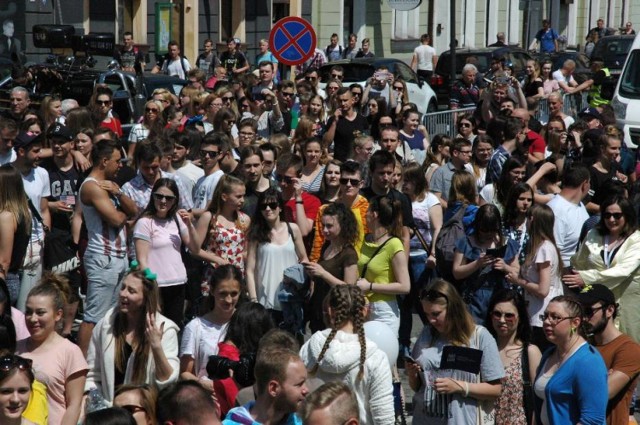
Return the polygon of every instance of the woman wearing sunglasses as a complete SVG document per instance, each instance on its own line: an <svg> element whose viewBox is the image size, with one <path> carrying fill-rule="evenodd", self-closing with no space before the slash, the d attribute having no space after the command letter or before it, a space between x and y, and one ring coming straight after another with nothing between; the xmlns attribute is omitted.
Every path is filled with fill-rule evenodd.
<svg viewBox="0 0 640 425"><path fill-rule="evenodd" d="M534 383L536 424L541 425L582 424L605 424L608 397L607 384L607 369L599 352L586 341L583 322L584 312L580 303L571 296L558 296L551 300L541 317L546 338L556 346L543 353Z"/></svg>
<svg viewBox="0 0 640 425"><path fill-rule="evenodd" d="M175 180L167 178L159 178L153 186L151 200L136 223L134 229L133 236L136 255L137 260L143 270L149 268L156 273L164 315L177 324L182 324L187 274L180 252L181 244L188 246L191 252L198 252L196 232L191 220L190 214L184 210L178 210L179 198L179 192Z"/></svg>
<svg viewBox="0 0 640 425"><path fill-rule="evenodd" d="M97 85L90 103L91 114L95 127L104 127L111 130L120 137L123 137L123 132L121 122L114 114L112 110L113 102L113 92L107 85Z"/></svg>
<svg viewBox="0 0 640 425"><path fill-rule="evenodd" d="M115 394L113 405L124 409L130 412L135 420L136 425L156 425L156 411L157 391L154 386L146 384L137 385L133 384L126 384L119 387Z"/></svg>
<svg viewBox="0 0 640 425"><path fill-rule="evenodd" d="M594 229L590 230L577 252L571 259L572 273L563 275L562 281L572 289L579 290L585 286L595 283L601 283L611 289L620 305L620 330L630 336L635 340L640 340L640 311L637 307L640 302L640 251L638 247L640 240L640 233L637 229L637 216L635 207L629 200L621 196L612 196L600 204L600 220Z"/></svg>
<svg viewBox="0 0 640 425"><path fill-rule="evenodd" d="M28 405L32 393L31 386L34 381L34 376L31 368L32 364L30 360L10 354L7 354L0 357L0 422L4 425L21 425L34 423L23 418L22 416Z"/></svg>
<svg viewBox="0 0 640 425"><path fill-rule="evenodd" d="M437 280L421 292L421 302L428 321L413 347L412 358L406 358L405 363L409 384L416 393L413 398L414 411L412 420L417 424L476 424L480 413L478 409L482 400L491 404L501 393L501 380L506 376L500 359L496 342L486 328L475 324L456 288L445 280ZM454 368L443 368L441 364L444 350L452 350L453 347L481 350L482 354L479 360L473 361L471 365L479 369L479 374Z"/></svg>
<svg viewBox="0 0 640 425"><path fill-rule="evenodd" d="M247 287L251 301L257 301L270 311L276 324L283 321L282 307L278 298L278 290L282 281L284 270L289 267L308 260L301 233L299 227L294 223L289 223L282 220L283 211L279 194L276 188L270 188L262 193L258 201L258 208L251 220L252 224L248 232L248 248L246 262L246 269Z"/></svg>
<svg viewBox="0 0 640 425"><path fill-rule="evenodd" d="M541 353L537 346L530 344L531 333L525 300L519 293L513 290L502 290L495 293L489 303L488 330L496 340L502 363L505 370L505 377L502 381L502 391L495 404L495 416L497 425L530 425L534 409L532 387L531 383L540 362Z"/></svg>
<svg viewBox="0 0 640 425"><path fill-rule="evenodd" d="M162 102L154 100L149 100L145 105L143 120L132 127L128 140L128 156L133 157L136 144L148 138L151 134L158 135L162 134L163 129L166 123L164 122L163 113L164 107Z"/></svg>

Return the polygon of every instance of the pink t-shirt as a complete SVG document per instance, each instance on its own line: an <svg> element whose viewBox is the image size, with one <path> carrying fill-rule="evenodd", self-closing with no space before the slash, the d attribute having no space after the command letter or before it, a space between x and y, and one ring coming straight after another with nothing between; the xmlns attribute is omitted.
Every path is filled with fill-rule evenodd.
<svg viewBox="0 0 640 425"><path fill-rule="evenodd" d="M182 241L181 234L185 235L188 230L180 218L160 219L149 217L144 217L139 219L134 228L134 239L141 239L150 243L150 247L147 264L151 271L157 275L158 286L163 287L184 284L187 279L186 270L180 254L180 249ZM176 223L180 226L179 230Z"/></svg>
<svg viewBox="0 0 640 425"><path fill-rule="evenodd" d="M58 338L55 346L38 352L27 352L27 339L18 341L16 353L33 361L33 369L35 373L35 379L46 385L49 411L49 425L59 425L66 411L65 386L69 377L78 372L84 371L86 376L88 365L79 347L68 340L63 338Z"/></svg>
<svg viewBox="0 0 640 425"><path fill-rule="evenodd" d="M19 341L27 338L31 335L26 326L25 317L23 313L19 310L11 306L11 315L12 321L14 325L16 333L16 340Z"/></svg>

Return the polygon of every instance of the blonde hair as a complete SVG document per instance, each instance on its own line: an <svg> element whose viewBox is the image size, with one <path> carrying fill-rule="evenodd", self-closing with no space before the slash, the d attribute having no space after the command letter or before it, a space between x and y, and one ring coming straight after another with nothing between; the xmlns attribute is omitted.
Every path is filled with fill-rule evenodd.
<svg viewBox="0 0 640 425"><path fill-rule="evenodd" d="M13 214L17 223L26 223L26 233L31 235L31 214L26 194L23 188L23 182L20 173L10 164L0 166L0 211L7 211Z"/></svg>

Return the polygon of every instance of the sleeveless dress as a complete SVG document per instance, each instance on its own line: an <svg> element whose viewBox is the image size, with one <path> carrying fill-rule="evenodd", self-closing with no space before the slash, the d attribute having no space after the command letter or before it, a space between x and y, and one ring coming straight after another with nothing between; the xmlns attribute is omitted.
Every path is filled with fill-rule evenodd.
<svg viewBox="0 0 640 425"><path fill-rule="evenodd" d="M502 381L502 391L499 398L495 401L495 421L496 425L526 425L526 416L523 403L524 392L523 389L522 363L522 355L518 355L505 370L505 376Z"/></svg>
<svg viewBox="0 0 640 425"><path fill-rule="evenodd" d="M268 309L282 311L282 307L277 295L282 283L284 270L289 267L298 263L298 258L292 236L289 234L286 244L280 245L272 243L263 243L258 245L256 256L255 279L258 302Z"/></svg>

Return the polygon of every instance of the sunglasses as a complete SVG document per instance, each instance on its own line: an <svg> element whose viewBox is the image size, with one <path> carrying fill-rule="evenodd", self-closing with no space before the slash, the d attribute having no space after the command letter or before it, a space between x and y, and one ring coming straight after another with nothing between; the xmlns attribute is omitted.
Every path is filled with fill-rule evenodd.
<svg viewBox="0 0 640 425"><path fill-rule="evenodd" d="M276 175L276 180L279 182L283 182L287 184L289 184L293 183L293 178L285 175L277 174Z"/></svg>
<svg viewBox="0 0 640 425"><path fill-rule="evenodd" d="M584 317L589 318L593 317L593 316L598 310L602 310L607 306L601 305L603 306L595 307L585 307L583 310Z"/></svg>
<svg viewBox="0 0 640 425"><path fill-rule="evenodd" d="M331 76L332 78L341 80L345 77L343 75L333 74L331 74Z"/></svg>
<svg viewBox="0 0 640 425"><path fill-rule="evenodd" d="M229 101L229 102L233 100L235 98L232 96L226 96L222 97L223 101Z"/></svg>
<svg viewBox="0 0 640 425"><path fill-rule="evenodd" d="M461 123L460 122L459 127L471 127L471 124L469 123L463 123L465 122Z"/></svg>
<svg viewBox="0 0 640 425"><path fill-rule="evenodd" d="M345 185L349 184L352 186L358 186L361 182L362 181L358 179L348 178L340 178L339 181L341 185Z"/></svg>
<svg viewBox="0 0 640 425"><path fill-rule="evenodd" d="M204 158L208 157L212 158L216 158L218 156L219 152L217 151L204 150L200 150L199 155L200 153L200 157Z"/></svg>
<svg viewBox="0 0 640 425"><path fill-rule="evenodd" d="M279 206L278 202L267 202L269 203L264 203L260 205L260 209L262 210L266 210L268 206L272 211L280 207Z"/></svg>
<svg viewBox="0 0 640 425"><path fill-rule="evenodd" d="M155 108L145 108L145 112L148 113L158 113L159 110Z"/></svg>
<svg viewBox="0 0 640 425"><path fill-rule="evenodd" d="M294 95L294 93L285 92L281 92L281 96L284 97L293 97Z"/></svg>
<svg viewBox="0 0 640 425"><path fill-rule="evenodd" d="M26 371L31 369L32 365L32 360L24 358L14 355L6 355L0 359L0 368L3 372L7 372L11 370L16 367L21 370Z"/></svg>
<svg viewBox="0 0 640 425"><path fill-rule="evenodd" d="M101 105L108 105L112 102L109 100L96 100L96 104Z"/></svg>
<svg viewBox="0 0 640 425"><path fill-rule="evenodd" d="M620 220L623 216L623 213L619 212L614 213L606 212L602 214L602 217L606 220L613 218L616 220Z"/></svg>
<svg viewBox="0 0 640 425"><path fill-rule="evenodd" d="M133 405L123 405L119 407L126 410L132 414L132 415L138 412L140 412L142 411L146 413L146 409L141 406Z"/></svg>
<svg viewBox="0 0 640 425"><path fill-rule="evenodd" d="M168 202L174 201L177 198L173 195L166 195L159 193L153 193L153 196L156 201L161 201L165 200Z"/></svg>
<svg viewBox="0 0 640 425"><path fill-rule="evenodd" d="M491 317L496 320L501 320L504 316L504 320L508 322L512 322L516 320L516 315L517 314L508 312L509 313L504 313L497 311L492 311L491 313Z"/></svg>
<svg viewBox="0 0 640 425"><path fill-rule="evenodd" d="M362 93L357 91L353 91L351 92L353 96L361 96Z"/></svg>
<svg viewBox="0 0 640 425"><path fill-rule="evenodd" d="M305 77L305 80L308 81L316 81L317 79L317 77Z"/></svg>

